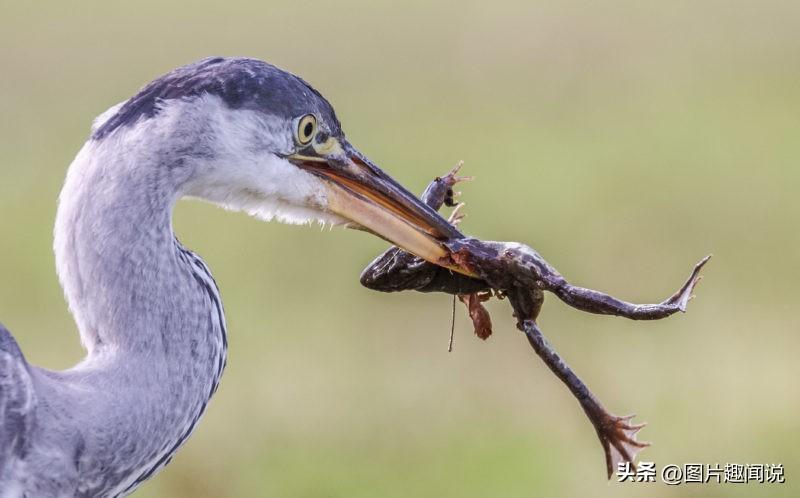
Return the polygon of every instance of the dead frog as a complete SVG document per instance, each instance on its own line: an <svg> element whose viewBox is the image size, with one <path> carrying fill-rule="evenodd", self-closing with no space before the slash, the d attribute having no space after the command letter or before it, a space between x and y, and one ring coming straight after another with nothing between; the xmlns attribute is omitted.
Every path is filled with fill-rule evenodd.
<svg viewBox="0 0 800 498"><path fill-rule="evenodd" d="M635 468L636 453L650 444L637 440L636 433L646 424L631 424L632 415L620 417L608 412L580 379L547 342L536 323L544 298L544 291L550 292L572 307L592 313L619 316L635 320L657 320L685 310L702 268L711 257L706 255L694 268L689 277L676 293L659 304L634 304L623 301L601 292L572 285L530 247L514 242L494 242L462 237L441 242L449 251L449 256L438 265L426 261L396 247L391 248L379 256L362 272L360 280L365 287L384 292L411 290L422 292L442 292L455 295L466 304L477 335L484 340L491 334L491 319L481 303L493 296L509 299L519 328L537 354L575 396L595 428L605 453L607 473L609 480L619 462L629 462ZM433 179L420 198L436 211L444 205L456 206L449 220L456 226L462 218L453 187L466 177L457 177L460 164L444 176Z"/></svg>

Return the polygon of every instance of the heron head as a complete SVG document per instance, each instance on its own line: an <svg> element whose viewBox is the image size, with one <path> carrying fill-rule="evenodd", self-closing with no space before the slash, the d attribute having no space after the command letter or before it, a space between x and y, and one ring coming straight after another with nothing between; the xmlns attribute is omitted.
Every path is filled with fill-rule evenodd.
<svg viewBox="0 0 800 498"><path fill-rule="evenodd" d="M332 107L325 98L300 78L261 61L250 59L212 58L179 68L147 85L135 96L99 119L92 136L97 140L107 140L127 126L150 126L146 133L160 138L160 144L169 144L164 153L188 172L180 188L182 194L207 200L231 209L242 210L263 218L298 223L314 221L344 225L368 231L435 264L447 253L441 242L461 235L457 230L363 155L346 139Z"/></svg>

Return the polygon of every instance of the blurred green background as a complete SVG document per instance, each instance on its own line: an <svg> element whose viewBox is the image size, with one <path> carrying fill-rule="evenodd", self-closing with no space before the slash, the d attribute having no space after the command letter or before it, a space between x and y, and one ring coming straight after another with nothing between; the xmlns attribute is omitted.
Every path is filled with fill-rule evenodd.
<svg viewBox="0 0 800 498"><path fill-rule="evenodd" d="M378 294L359 287L358 272L386 245L359 232L266 224L193 201L178 205L175 227L183 242L204 256L220 284L229 318L229 365L219 391L197 432L166 470L139 490L140 497L287 497L766 496L798 496L800 457L798 446L800 322L796 314L800 268L800 172L800 3L793 1L629 1L395 2L383 1L295 2L1 2L0 21L0 315L33 364L64 369L82 358L78 337L55 276L50 240L56 201L65 170L86 137L92 118L170 68L210 55L246 55L264 59L305 77L333 103L352 142L415 192L461 158L476 181L463 187L468 216L462 229L481 238L522 241L534 247L572 281L635 301L656 302L674 291L701 255L715 253L688 313L660 322L642 323L582 314L549 297L540 323L553 344L613 413L637 412L648 424L641 437L654 443L640 458L658 463L784 463L786 485L682 485L606 483L602 453L593 430L572 396L533 354L513 325L507 302L490 302L496 334L484 343L474 337L462 307L457 310L455 352L447 354L451 299L444 295Z"/></svg>

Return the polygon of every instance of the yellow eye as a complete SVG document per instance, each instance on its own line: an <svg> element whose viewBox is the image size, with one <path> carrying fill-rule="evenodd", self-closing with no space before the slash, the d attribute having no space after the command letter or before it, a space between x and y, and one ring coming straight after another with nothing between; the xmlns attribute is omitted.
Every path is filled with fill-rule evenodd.
<svg viewBox="0 0 800 498"><path fill-rule="evenodd" d="M306 114L298 121L297 136L298 143L302 145L306 145L311 142L311 141L317 132L317 118L312 114Z"/></svg>

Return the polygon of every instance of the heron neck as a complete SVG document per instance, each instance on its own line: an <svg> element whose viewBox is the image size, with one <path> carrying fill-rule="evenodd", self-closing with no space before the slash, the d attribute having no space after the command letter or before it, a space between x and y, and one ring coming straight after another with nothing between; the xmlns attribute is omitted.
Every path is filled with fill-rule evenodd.
<svg viewBox="0 0 800 498"><path fill-rule="evenodd" d="M214 282L201 260L180 245L173 235L171 220L173 207L180 195L181 173L179 166L158 159L158 154L135 154L119 144L103 145L89 141L71 164L60 198L55 230L55 249L58 275L88 354L86 359L74 368L61 372L34 369L39 398L49 400L37 417L44 426L58 426L77 441L81 460L75 464L87 469L81 479L97 487L97 495L127 494L163 466L192 432L218 384L225 363L226 347L224 318ZM111 478L104 470L115 466L117 454L126 454L128 470ZM125 152L112 154L103 151L108 150Z"/></svg>
<svg viewBox="0 0 800 498"><path fill-rule="evenodd" d="M103 151L118 148L89 141L83 148L71 166L61 194L55 229L55 251L58 274L68 302L90 357L110 350L134 353L181 355L182 347L198 337L209 333L207 296L195 277L196 267L186 259L174 237L171 220L173 207L180 194L180 181L174 168L156 159L133 154L108 154Z"/></svg>

